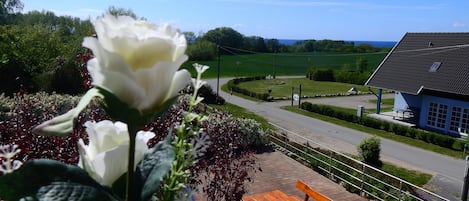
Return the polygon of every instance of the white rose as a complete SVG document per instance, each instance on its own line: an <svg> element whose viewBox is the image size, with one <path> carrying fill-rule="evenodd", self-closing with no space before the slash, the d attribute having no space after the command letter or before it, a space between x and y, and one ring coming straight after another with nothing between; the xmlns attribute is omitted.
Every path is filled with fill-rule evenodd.
<svg viewBox="0 0 469 201"><path fill-rule="evenodd" d="M129 140L127 125L121 122L116 122L114 123L108 120L97 122L89 121L85 123L87 133L89 137L89 144L85 145L82 139L79 140L78 145L80 156L78 167L79 166L89 173L89 175L99 183L103 185L110 186L122 175L127 172ZM148 140L154 137L155 133L149 132L139 131L136 137L135 166L143 157L145 152L148 148L147 144Z"/></svg>
<svg viewBox="0 0 469 201"><path fill-rule="evenodd" d="M150 112L159 109L167 100L174 98L181 89L191 82L191 77L188 71L184 70L177 71L181 65L189 58L184 53L187 46L185 37L174 28L168 25L164 25L157 27L153 24L143 21L139 21L127 16L118 16L106 15L93 22L94 27L97 34L97 38L87 36L84 40L83 45L93 51L95 58L88 61L88 69L93 81L93 85L104 89L112 93L131 107L138 109L141 113Z"/></svg>

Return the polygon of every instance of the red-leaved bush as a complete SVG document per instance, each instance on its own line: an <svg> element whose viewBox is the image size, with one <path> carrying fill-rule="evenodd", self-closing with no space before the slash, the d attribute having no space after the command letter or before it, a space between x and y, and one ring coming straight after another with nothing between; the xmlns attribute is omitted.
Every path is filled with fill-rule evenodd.
<svg viewBox="0 0 469 201"><path fill-rule="evenodd" d="M88 139L82 124L89 120L99 121L108 118L105 112L99 105L97 101L87 108L78 118L73 133L65 137L51 137L34 135L31 131L33 127L44 121L64 113L75 106L79 98L72 96L40 93L32 95L18 93L12 98L0 96L0 144L17 144L22 151L16 156L16 160L24 161L42 158L57 160L69 164L77 164L79 155L77 148L77 142L79 138ZM201 125L204 134L209 136L209 146L202 149L204 152L192 167L191 172L194 177L190 185L191 189L200 189L206 194L208 200L241 200L243 195L246 191L244 183L251 180L251 174L255 169L255 159L251 148L255 145L251 139L259 139L262 132L258 125L251 122L246 123L246 120L234 118L228 114L218 111L212 111ZM188 108L188 98L183 97L170 109L159 118L145 126L144 130L148 130L156 133L156 137L149 142L150 146L165 138L169 133L173 134L171 128L182 122L183 114ZM202 106L194 112L204 113L206 106Z"/></svg>

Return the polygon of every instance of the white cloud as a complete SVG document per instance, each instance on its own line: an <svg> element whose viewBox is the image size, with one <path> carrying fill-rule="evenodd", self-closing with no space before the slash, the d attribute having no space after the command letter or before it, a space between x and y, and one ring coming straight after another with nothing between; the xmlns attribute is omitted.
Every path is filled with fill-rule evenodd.
<svg viewBox="0 0 469 201"><path fill-rule="evenodd" d="M465 27L468 26L464 23L460 22L453 22L452 26L455 27L459 27L457 28L461 27Z"/></svg>

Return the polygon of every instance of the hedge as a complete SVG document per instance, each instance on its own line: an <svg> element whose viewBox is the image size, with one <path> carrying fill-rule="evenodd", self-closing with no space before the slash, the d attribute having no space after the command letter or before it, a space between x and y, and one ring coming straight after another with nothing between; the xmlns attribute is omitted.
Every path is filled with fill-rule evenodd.
<svg viewBox="0 0 469 201"><path fill-rule="evenodd" d="M267 93L258 93L250 91L247 89L242 88L238 85L239 83L251 81L256 80L262 80L266 78L263 76L256 76L254 77L248 77L238 78L228 81L227 85L230 90L234 92L240 93L244 95L267 101L270 101L271 98L269 94Z"/></svg>
<svg viewBox="0 0 469 201"><path fill-rule="evenodd" d="M371 118L364 116L360 119L354 114L334 109L335 108L325 105L321 105L313 104L309 102L304 102L301 104L301 108L308 111L332 117L343 120L348 122L357 123L369 127L394 133L394 134L416 139L443 147L459 151L463 151L465 142L456 139L452 137L432 132L430 132L400 125L391 123L386 121Z"/></svg>

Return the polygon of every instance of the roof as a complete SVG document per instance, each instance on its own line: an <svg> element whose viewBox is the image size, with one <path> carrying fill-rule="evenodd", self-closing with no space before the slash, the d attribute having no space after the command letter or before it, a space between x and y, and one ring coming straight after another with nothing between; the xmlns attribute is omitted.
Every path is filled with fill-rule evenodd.
<svg viewBox="0 0 469 201"><path fill-rule="evenodd" d="M424 91L430 91L447 93L466 96L469 95L469 33L406 33L403 37L389 53L365 84L367 86L403 92L416 95Z"/></svg>

